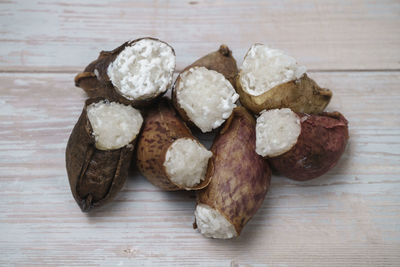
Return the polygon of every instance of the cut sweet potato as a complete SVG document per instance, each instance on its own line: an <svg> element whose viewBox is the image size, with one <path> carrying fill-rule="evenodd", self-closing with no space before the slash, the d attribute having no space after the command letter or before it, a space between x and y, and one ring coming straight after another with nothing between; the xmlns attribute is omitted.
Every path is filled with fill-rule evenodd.
<svg viewBox="0 0 400 267"><path fill-rule="evenodd" d="M292 179L302 181L313 179L322 175L335 166L345 149L349 137L347 120L339 112L325 113L318 115L311 115L292 112L290 109L278 109L262 112L257 121L256 131L257 135L256 148L257 153L267 158L272 167L285 176Z"/></svg>
<svg viewBox="0 0 400 267"><path fill-rule="evenodd" d="M122 104L105 100L100 98L87 100L81 115L70 136L66 150L66 166L70 185L73 196L80 207L85 212L101 206L112 200L115 196L122 188L127 177L136 138L140 130L142 122L142 117L140 113L130 106L126 106ZM114 135L119 136L119 139L114 137ZM121 124L124 128L120 128Z"/></svg>
<svg viewBox="0 0 400 267"><path fill-rule="evenodd" d="M203 235L214 238L231 238L239 235L246 224L254 215L262 204L268 190L270 182L271 172L267 162L255 152L255 119L242 107L237 107L233 112L216 138L211 148L214 155L210 163L208 173L211 180L209 186L198 192L198 199L195 213L196 219L194 226L198 228Z"/></svg>
<svg viewBox="0 0 400 267"><path fill-rule="evenodd" d="M232 53L227 46L221 45L218 51L209 54L201 58L183 70L178 77L173 88L172 97L174 105L181 116L189 125L199 128L203 132L209 132L219 127L230 115L239 96L236 93L233 86L234 82L234 78L238 72L235 59L232 57Z"/></svg>
<svg viewBox="0 0 400 267"><path fill-rule="evenodd" d="M137 107L143 107L153 102L165 93L172 83L172 78L175 67L175 53L172 47L166 43L157 39L147 37L127 42L112 51L102 51L97 59L87 66L83 72L78 74L75 78L75 85L82 88L87 93L89 97L103 97L113 101L117 101Z"/></svg>
<svg viewBox="0 0 400 267"><path fill-rule="evenodd" d="M330 90L319 87L316 82L307 76L305 67L298 65L295 59L276 49L272 49L262 44L255 44L249 50L246 55L240 71L236 79L236 88L237 92L240 96L240 100L243 105L254 113L257 114L263 110L282 108L289 108L296 112L317 114L323 111L330 101L332 94Z"/></svg>
<svg viewBox="0 0 400 267"><path fill-rule="evenodd" d="M164 98L154 106L149 108L145 116L143 130L138 140L137 157L137 165L142 174L153 184L164 190L172 191L185 189L188 190L195 190L203 188L208 185L210 178L205 176L209 159L212 155L192 134L190 130L178 116L172 106L168 99Z"/></svg>

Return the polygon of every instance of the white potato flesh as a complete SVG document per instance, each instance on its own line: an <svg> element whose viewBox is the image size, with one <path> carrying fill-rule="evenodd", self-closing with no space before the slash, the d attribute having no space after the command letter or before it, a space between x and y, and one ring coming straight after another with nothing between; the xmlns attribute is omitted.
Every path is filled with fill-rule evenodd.
<svg viewBox="0 0 400 267"><path fill-rule="evenodd" d="M298 64L295 58L285 54L283 51L269 48L268 46L260 44L255 44L250 49L246 55L240 70L240 83L244 91L251 95L256 96L260 95L281 84L301 78L306 71L305 67Z"/></svg>
<svg viewBox="0 0 400 267"><path fill-rule="evenodd" d="M287 107L282 109L275 109L266 111L262 111L256 122L256 152L263 157L273 157L278 156L290 150L297 142L297 140L301 132L301 124L299 116Z"/></svg>
<svg viewBox="0 0 400 267"><path fill-rule="evenodd" d="M117 149L125 146L135 139L139 132L143 122L143 118L139 111L130 106L128 106L115 102L102 101L95 103L93 103L87 107L87 115L93 131L92 133L95 138L97 148L101 150L108 150Z"/></svg>
<svg viewBox="0 0 400 267"><path fill-rule="evenodd" d="M121 51L113 62L108 66L107 73L112 83L125 98L132 100L139 100L151 98L165 92L168 88L172 81L173 74L175 67L175 56L171 47L160 41L149 39L142 39L125 48Z"/></svg>
<svg viewBox="0 0 400 267"><path fill-rule="evenodd" d="M237 236L238 235L234 227L221 213L207 205L203 204L199 204L196 206L195 215L197 228L199 229L200 233L207 237L221 239L229 239Z"/></svg>
<svg viewBox="0 0 400 267"><path fill-rule="evenodd" d="M208 151L205 147L195 140L188 138L179 138L173 142L167 151L164 163L169 178L176 184L182 187L190 189L190 188L195 186L205 179L209 159L212 155L212 152Z"/></svg>
<svg viewBox="0 0 400 267"><path fill-rule="evenodd" d="M191 121L203 132L209 132L219 127L231 114L236 105L235 103L239 97L231 84L222 74L204 67L194 67L184 72L180 76L180 81L177 88L175 88L176 92L177 101L179 105L185 112Z"/></svg>

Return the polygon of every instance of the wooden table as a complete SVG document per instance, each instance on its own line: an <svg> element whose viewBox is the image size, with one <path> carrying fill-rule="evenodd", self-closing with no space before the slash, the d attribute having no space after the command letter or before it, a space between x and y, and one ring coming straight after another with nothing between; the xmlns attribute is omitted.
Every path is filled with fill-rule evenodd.
<svg viewBox="0 0 400 267"><path fill-rule="evenodd" d="M35 1L1 0L0 8L0 265L116 266L155 265L245 266L250 265L291 266L400 266L400 4L398 0L378 1L345 0L335 1L188 1L122 1L41 0ZM207 239L192 229L195 194L188 192L161 192L137 173L132 173L123 190L111 204L89 215L81 212L72 197L66 175L64 154L67 139L81 111L85 97L81 89L74 87L73 77L103 49L112 49L128 39L152 35L168 42L177 50L177 72L200 56L217 49L221 42L229 45L240 64L245 53L252 43L261 42L286 51L308 67L310 76L323 86L332 89L334 96L328 110L342 111L350 121L350 140L345 153L337 166L324 176L308 182L298 183L275 175L268 195L262 207L237 239L224 241Z"/></svg>

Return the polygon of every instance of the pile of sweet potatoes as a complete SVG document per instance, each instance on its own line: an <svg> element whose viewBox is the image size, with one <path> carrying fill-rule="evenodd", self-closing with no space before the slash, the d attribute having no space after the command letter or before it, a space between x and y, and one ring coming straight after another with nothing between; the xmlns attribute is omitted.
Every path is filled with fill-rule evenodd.
<svg viewBox="0 0 400 267"><path fill-rule="evenodd" d="M142 38L137 40L128 42L110 52L102 51L97 59L88 65L83 72L75 76L75 84L85 90L89 97L84 106L82 114L71 134L66 150L66 166L72 193L80 208L85 212L101 206L113 199L122 188L132 163L154 185L164 190L197 190L197 203L207 205L221 214L234 228L238 236L245 225L254 215L261 206L269 188L272 171L294 180L304 181L321 176L336 165L344 151L349 137L347 120L338 112L323 112L332 97L332 91L321 88L305 74L301 78L281 84L258 96L249 95L243 88L239 78L241 74L229 48L222 44L219 49L201 58L186 68L182 72L195 67L202 67L222 74L232 85L240 97L235 106L219 128L214 130L210 135L215 137L211 148L212 156L209 160L204 178L197 184L191 187L184 187L173 182L166 171L164 163L168 149L176 139L185 138L201 144L194 134L198 129L177 101L176 87L181 81L180 74L172 86L172 99L162 96L166 90L140 99L128 99L122 95L110 79L107 73L109 66L126 47L133 46L139 41L145 39L158 40L153 38ZM87 106L98 101L109 101L131 106L140 111L143 117L143 123L139 134L123 147L116 149L99 149L96 145L96 141L91 124L87 117ZM256 121L261 112L289 107L298 117L298 123L301 130L296 141L289 150L278 155L264 156L256 152Z"/></svg>

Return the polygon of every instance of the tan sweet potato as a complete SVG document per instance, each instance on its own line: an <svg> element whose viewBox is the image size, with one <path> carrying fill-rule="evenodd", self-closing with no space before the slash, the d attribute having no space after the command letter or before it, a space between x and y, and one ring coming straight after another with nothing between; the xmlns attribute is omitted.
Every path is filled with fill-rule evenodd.
<svg viewBox="0 0 400 267"><path fill-rule="evenodd" d="M237 92L240 96L240 101L243 105L254 113L257 114L263 110L266 110L278 108L290 108L294 111L297 112L313 114L317 114L323 111L329 103L333 93L328 89L321 88L310 78L305 73L302 78L279 85L258 96L251 95L244 90L240 82L240 72L236 79L236 88Z"/></svg>
<svg viewBox="0 0 400 267"><path fill-rule="evenodd" d="M87 107L91 104L103 100L102 98L96 98L87 100L81 115L72 132L69 139L66 150L66 168L72 193L75 199L82 211L86 212L98 207L102 206L113 199L123 186L127 177L136 138L127 145L118 149L106 150L101 150L96 147L96 140L92 133L92 127L87 114Z"/></svg>
<svg viewBox="0 0 400 267"><path fill-rule="evenodd" d="M169 46L174 54L175 55L174 49L166 43L155 38L145 37L146 38L141 38L131 41L126 42L112 51L101 51L97 59L89 64L83 71L75 76L75 85L82 88L90 98L103 97L112 101L117 101L121 103L134 106L139 108L147 106L154 102L166 92L170 85L162 92L141 98L134 99L130 99L124 96L112 83L107 73L107 70L109 66L126 47L135 45L139 41L147 39L161 42Z"/></svg>
<svg viewBox="0 0 400 267"><path fill-rule="evenodd" d="M348 123L344 116L338 112L324 113L317 115L298 114L301 122L301 132L295 145L287 152L276 157L268 158L269 162L273 168L283 175L294 180L303 181L309 180L321 176L336 165L344 151L349 138L348 127Z"/></svg>
<svg viewBox="0 0 400 267"><path fill-rule="evenodd" d="M240 100L243 105L254 113L257 114L263 110L282 108L289 108L296 112L313 114L317 114L323 111L330 101L332 94L330 90L321 88L311 79L307 76L305 66L299 65L295 58L288 55L283 51L271 48L266 45L257 43L251 46L245 56L239 73L236 77L235 83L237 92L240 96Z"/></svg>
<svg viewBox="0 0 400 267"><path fill-rule="evenodd" d="M180 74L177 78L173 87L172 94L172 98L173 104L179 114L187 124L193 127L196 127L185 111L178 102L177 97L177 90L181 81L181 77L183 73L194 67L204 67L222 74L232 85L234 88L235 84L235 77L238 72L236 61L232 55L232 51L225 45L221 45L218 50L207 55L197 60L193 63L185 68Z"/></svg>
<svg viewBox="0 0 400 267"><path fill-rule="evenodd" d="M188 139L192 140L200 146L203 147L193 135L189 129L179 117L173 108L169 100L163 97L159 102L147 110L144 121L143 129L138 141L137 153L136 154L137 165L142 174L153 184L164 190L170 191L181 190L197 190L206 187L210 181L210 177L207 177L199 183L192 186L186 187L173 181L172 177L168 173L164 164L166 160L166 155L168 150L175 141L182 139Z"/></svg>
<svg viewBox="0 0 400 267"><path fill-rule="evenodd" d="M261 206L268 190L270 182L271 172L267 162L255 152L255 119L242 107L237 107L225 124L215 139L211 149L214 155L209 165L208 175L211 179L210 184L204 189L198 192L198 197L197 204L205 204L217 211L227 219L235 228L237 235L239 235L245 225L254 215ZM199 222L195 221L194 227L200 227Z"/></svg>

